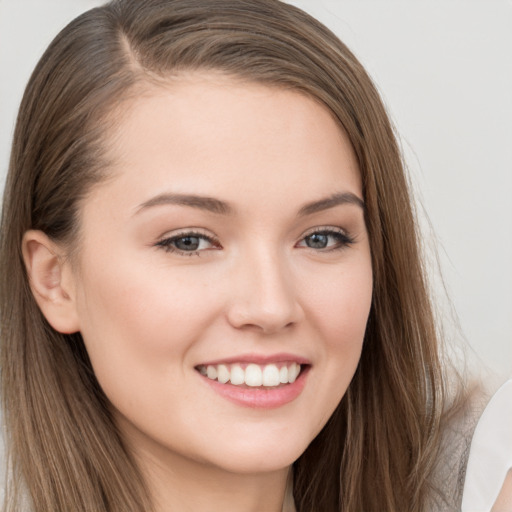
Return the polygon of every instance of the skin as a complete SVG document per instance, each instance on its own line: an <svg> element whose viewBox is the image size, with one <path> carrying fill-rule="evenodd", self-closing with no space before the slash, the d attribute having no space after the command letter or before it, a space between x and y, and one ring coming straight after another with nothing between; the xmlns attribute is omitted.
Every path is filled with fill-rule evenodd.
<svg viewBox="0 0 512 512"><path fill-rule="evenodd" d="M97 378L109 400L122 434L139 461L159 510L280 511L290 467L326 423L346 391L359 361L372 295L371 257L363 209L356 201L326 205L318 211L300 212L304 205L343 193L362 199L362 185L356 159L346 136L324 106L296 92L243 82L217 75L195 73L176 80L166 88L157 86L131 103L109 141L112 178L93 188L82 206L78 257L73 265L63 257L65 249L54 245L38 232L29 232L24 239L24 252L35 295L52 326L64 332L81 331ZM301 394L291 402L271 410L236 405L213 390L195 368L202 363L248 354L268 356L285 352L307 359L311 365ZM229 205L229 214L188 205L171 204L161 194L190 194L217 199ZM191 231L206 237L196 254L167 251L161 242ZM314 229L327 230L326 248L308 247Z"/></svg>

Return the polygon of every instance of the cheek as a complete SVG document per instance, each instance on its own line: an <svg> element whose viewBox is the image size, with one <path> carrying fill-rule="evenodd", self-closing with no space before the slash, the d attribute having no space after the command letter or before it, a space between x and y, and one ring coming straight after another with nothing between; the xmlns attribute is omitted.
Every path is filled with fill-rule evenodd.
<svg viewBox="0 0 512 512"><path fill-rule="evenodd" d="M345 266L341 266L335 271L327 272L324 279L317 282L317 286L309 286L310 315L323 333L328 344L332 350L341 350L348 349L355 345L361 346L372 301L372 289L373 285L371 264L369 256L357 258Z"/></svg>
<svg viewBox="0 0 512 512"><path fill-rule="evenodd" d="M315 381L315 388L329 390L316 396L319 411L317 427L311 434L316 434L324 425L343 397L353 377L360 359L366 327L372 301L372 271L369 257L360 259L353 264L340 268L338 272L330 272L330 279L325 279L323 286L311 287L309 317L316 332L321 334L322 343L321 354L321 372L313 372L311 376Z"/></svg>
<svg viewBox="0 0 512 512"><path fill-rule="evenodd" d="M156 267L151 269L146 265L138 265L135 258L126 265L117 259L116 265L102 265L97 273L84 276L83 282L88 283L80 289L79 314L82 328L81 332L96 375L106 393L128 380L131 384L157 381L159 376L163 378L171 371L179 377L187 360L189 350L199 338L206 327L216 315L216 305L209 287L199 279L193 280L181 278L168 270ZM93 264L89 268L98 268Z"/></svg>
<svg viewBox="0 0 512 512"><path fill-rule="evenodd" d="M170 348L169 343L158 344L163 340L168 340L179 328L188 329L197 325L198 319L204 316L212 303L208 296L209 287L199 279L191 279L186 275L182 276L165 268L151 268L147 265L138 265L135 258L124 265L119 262L115 265L103 265L99 272L85 276L83 280L86 284L81 290L79 312L84 320L82 324L85 329L101 332L104 337L119 336L124 343L132 339L146 340L142 344L142 348L151 346L156 349L166 350ZM140 337L134 335L142 332L148 334Z"/></svg>

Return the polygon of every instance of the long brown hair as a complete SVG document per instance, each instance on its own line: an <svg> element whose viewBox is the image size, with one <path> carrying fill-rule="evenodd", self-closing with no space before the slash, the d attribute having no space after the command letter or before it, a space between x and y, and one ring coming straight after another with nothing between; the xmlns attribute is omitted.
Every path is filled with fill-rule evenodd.
<svg viewBox="0 0 512 512"><path fill-rule="evenodd" d="M31 293L21 253L21 238L27 229L40 229L55 240L74 246L79 232L79 204L93 185L108 176L108 162L102 140L117 117L122 114L123 101L153 81L163 81L183 71L214 70L254 82L300 91L325 105L346 131L357 156L362 179L374 277L373 301L360 363L347 392L329 422L294 465L294 496L299 511L423 511L437 450L444 391L436 331L429 300L407 180L394 132L374 84L356 58L327 28L297 8L275 0L116 0L87 12L69 24L49 46L30 79L19 111L4 199L1 230L1 355L3 404L10 461L10 483L6 498L6 510L18 510L20 496L26 492L35 512L104 511L151 511L151 502L144 480L121 438L109 412L109 403L96 381L80 334L64 335L52 330L38 309Z"/></svg>

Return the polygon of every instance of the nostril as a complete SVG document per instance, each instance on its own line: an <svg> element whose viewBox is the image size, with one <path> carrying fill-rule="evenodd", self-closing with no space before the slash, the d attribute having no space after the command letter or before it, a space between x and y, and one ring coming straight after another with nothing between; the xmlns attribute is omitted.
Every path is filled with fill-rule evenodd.
<svg viewBox="0 0 512 512"><path fill-rule="evenodd" d="M230 307L227 313L228 322L234 327L238 329L245 329L259 331L269 334L293 328L302 318L302 310L299 305L293 301L286 300L280 303L274 303L272 308L268 304L262 305L256 300L244 302L238 302Z"/></svg>
<svg viewBox="0 0 512 512"><path fill-rule="evenodd" d="M233 276L234 287L230 290L232 294L227 313L230 324L239 329L241 328L261 331L268 334L291 328L302 319L303 314L296 288L297 284L295 279L289 273L289 268L280 258L278 254L274 254L268 249L250 254L251 261L246 261L235 269Z"/></svg>

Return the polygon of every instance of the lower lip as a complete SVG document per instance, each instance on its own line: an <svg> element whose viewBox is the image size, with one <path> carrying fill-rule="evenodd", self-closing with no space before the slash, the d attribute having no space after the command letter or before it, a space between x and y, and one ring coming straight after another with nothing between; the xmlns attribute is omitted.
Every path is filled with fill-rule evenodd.
<svg viewBox="0 0 512 512"><path fill-rule="evenodd" d="M224 384L218 382L200 374L199 375L213 390L224 398L238 405L251 408L272 409L281 407L291 402L297 398L303 390L310 367L308 366L301 371L294 383L287 384L281 387L272 388L254 387L239 387L228 383Z"/></svg>

